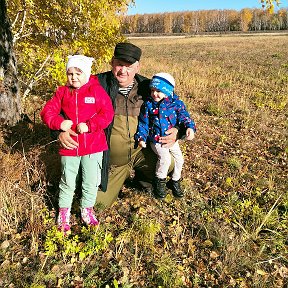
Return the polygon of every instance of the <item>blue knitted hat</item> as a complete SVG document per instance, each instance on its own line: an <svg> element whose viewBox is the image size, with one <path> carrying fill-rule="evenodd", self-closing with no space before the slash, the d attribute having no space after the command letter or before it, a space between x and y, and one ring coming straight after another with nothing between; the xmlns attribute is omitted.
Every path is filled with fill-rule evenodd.
<svg viewBox="0 0 288 288"><path fill-rule="evenodd" d="M174 80L173 76L168 73L161 72L154 75L150 83L150 88L154 88L160 91L166 95L167 96L173 96L175 84L175 80Z"/></svg>

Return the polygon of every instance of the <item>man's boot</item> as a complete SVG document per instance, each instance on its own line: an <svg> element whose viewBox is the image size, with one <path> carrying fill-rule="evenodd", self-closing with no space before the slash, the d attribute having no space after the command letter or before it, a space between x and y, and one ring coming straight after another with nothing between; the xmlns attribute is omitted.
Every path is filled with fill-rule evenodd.
<svg viewBox="0 0 288 288"><path fill-rule="evenodd" d="M177 198L180 198L184 196L184 193L182 189L180 183L181 185L181 179L176 181L171 179L167 182L167 188L171 189L172 191L173 196Z"/></svg>
<svg viewBox="0 0 288 288"><path fill-rule="evenodd" d="M162 199L166 197L166 178L162 179L155 177L154 182L153 192L156 198L160 198Z"/></svg>

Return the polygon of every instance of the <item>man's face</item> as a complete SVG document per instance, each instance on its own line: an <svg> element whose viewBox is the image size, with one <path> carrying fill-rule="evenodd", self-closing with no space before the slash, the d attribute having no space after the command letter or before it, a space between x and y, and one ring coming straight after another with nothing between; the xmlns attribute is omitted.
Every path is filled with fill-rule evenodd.
<svg viewBox="0 0 288 288"><path fill-rule="evenodd" d="M112 72L115 77L118 81L120 87L126 87L131 84L133 83L133 81L135 74L139 72L140 66L138 61L132 64L123 60L113 58L112 61Z"/></svg>

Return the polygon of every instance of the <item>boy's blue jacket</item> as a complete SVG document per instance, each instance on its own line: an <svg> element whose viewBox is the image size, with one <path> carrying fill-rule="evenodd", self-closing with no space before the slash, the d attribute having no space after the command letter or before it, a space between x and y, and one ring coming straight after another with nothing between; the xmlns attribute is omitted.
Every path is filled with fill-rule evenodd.
<svg viewBox="0 0 288 288"><path fill-rule="evenodd" d="M191 118L184 104L175 93L173 96L169 96L158 102L156 102L150 97L143 103L139 117L139 121L138 125L137 132L134 137L137 142L141 141L148 142L152 142L156 143L159 142L159 137L166 136L165 132L169 129L176 126L184 125L185 128L191 128L196 131L195 123Z"/></svg>

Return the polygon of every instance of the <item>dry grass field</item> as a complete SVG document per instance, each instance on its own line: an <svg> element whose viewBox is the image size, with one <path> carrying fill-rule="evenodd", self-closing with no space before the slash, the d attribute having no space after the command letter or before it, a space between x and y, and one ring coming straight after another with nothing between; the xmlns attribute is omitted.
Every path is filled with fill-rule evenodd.
<svg viewBox="0 0 288 288"><path fill-rule="evenodd" d="M59 173L57 152L46 128L41 124L37 112L35 123L21 123L0 135L0 171L0 287L203 287L288 287L288 170L287 160L288 146L288 37L284 35L215 36L163 39L133 39L129 40L143 49L141 74L150 77L157 72L169 72L176 78L176 92L186 104L197 125L196 138L190 142L180 142L186 159L183 177L186 195L182 200L175 200L170 194L162 202L141 191L130 182L124 188L118 200L110 209L98 210L101 226L96 232L79 225L77 212L73 217L75 221L72 233L68 238L55 230L54 219L55 195Z"/></svg>

